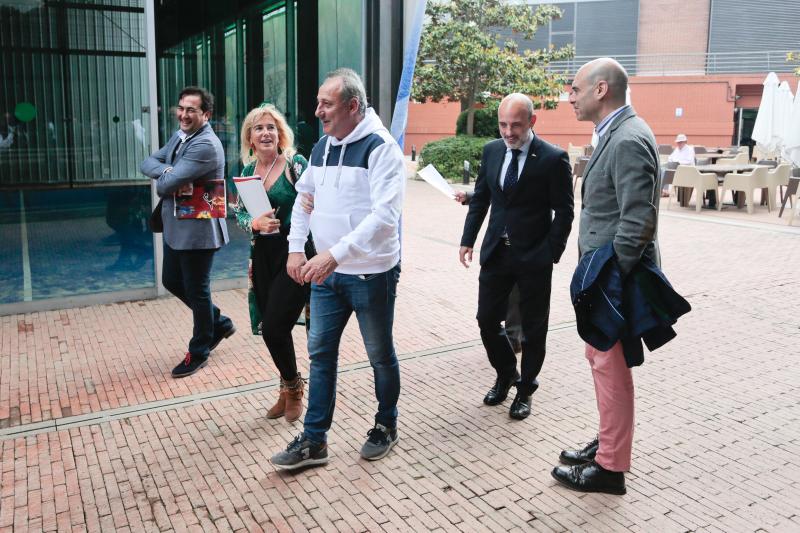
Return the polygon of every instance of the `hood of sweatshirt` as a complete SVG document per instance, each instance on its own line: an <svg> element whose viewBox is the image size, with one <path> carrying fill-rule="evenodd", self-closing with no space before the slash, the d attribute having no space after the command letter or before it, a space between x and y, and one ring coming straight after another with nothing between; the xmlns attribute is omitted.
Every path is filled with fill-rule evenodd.
<svg viewBox="0 0 800 533"><path fill-rule="evenodd" d="M328 174L328 167L332 165L328 158L331 146L341 146L342 148L339 155L334 186L338 188L340 182L343 162L347 147L347 145L358 141L382 129L385 129L380 119L372 107L368 107L365 113L365 116L357 125L352 132L343 139L339 140L329 135L327 137L323 159L323 171L322 184L324 184Z"/></svg>
<svg viewBox="0 0 800 533"><path fill-rule="evenodd" d="M364 118L357 124L353 131L344 138L340 140L328 135L329 143L334 146L350 144L363 138L379 130L384 128L380 119L372 107L367 107Z"/></svg>

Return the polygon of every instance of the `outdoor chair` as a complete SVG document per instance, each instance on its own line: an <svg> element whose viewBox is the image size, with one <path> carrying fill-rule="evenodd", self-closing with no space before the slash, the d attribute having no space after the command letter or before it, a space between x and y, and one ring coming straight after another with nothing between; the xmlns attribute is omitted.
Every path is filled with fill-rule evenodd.
<svg viewBox="0 0 800 533"><path fill-rule="evenodd" d="M568 153L569 159L571 164L575 165L580 158L584 156L585 150L583 146L575 146L570 142L568 146Z"/></svg>
<svg viewBox="0 0 800 533"><path fill-rule="evenodd" d="M658 145L658 151L660 155L670 155L673 151L673 147L670 145L669 145L662 144Z"/></svg>
<svg viewBox="0 0 800 533"><path fill-rule="evenodd" d="M748 213L752 215L754 208L754 196L755 190L767 187L767 173L768 169L765 167L759 167L750 172L744 173L730 173L725 176L723 183L721 187L721 192L719 196L718 207L721 211L722 201L726 190L735 191L740 191L745 193L745 199Z"/></svg>
<svg viewBox="0 0 800 533"><path fill-rule="evenodd" d="M782 199L783 195L783 187L789 184L791 173L791 165L787 163L783 163L767 171L767 179L768 195L767 199L769 209L774 208L774 203L776 191L780 189Z"/></svg>
<svg viewBox="0 0 800 533"><path fill-rule="evenodd" d="M582 176L588 162L590 158L583 157L579 157L575 163L573 167L574 184L573 185L573 192L575 191L578 181Z"/></svg>
<svg viewBox="0 0 800 533"><path fill-rule="evenodd" d="M731 158L719 158L716 163L722 165L729 164L748 164L748 154L740 153L735 156Z"/></svg>
<svg viewBox="0 0 800 533"><path fill-rule="evenodd" d="M701 173L696 167L687 165L679 165L674 171L674 175L672 182L672 187L686 187L696 189L696 212L700 213L703 203L703 196L706 191L713 191L716 193L718 189L717 177L715 173ZM671 203L671 195L668 204L668 210Z"/></svg>
<svg viewBox="0 0 800 533"><path fill-rule="evenodd" d="M794 214L793 209L797 200L798 189L800 185L800 168L794 168L792 171L792 176L789 181L789 183L785 192L782 196L782 204L779 213L779 217L781 217L784 211L787 201L790 203L790 224Z"/></svg>
<svg viewBox="0 0 800 533"><path fill-rule="evenodd" d="M696 154L703 154L708 153L707 150L708 149L704 146L694 146L695 155Z"/></svg>

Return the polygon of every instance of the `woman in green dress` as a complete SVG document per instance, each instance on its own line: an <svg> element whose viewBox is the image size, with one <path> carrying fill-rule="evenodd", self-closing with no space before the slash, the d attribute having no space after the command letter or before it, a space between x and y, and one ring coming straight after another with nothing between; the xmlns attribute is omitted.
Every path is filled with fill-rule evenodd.
<svg viewBox="0 0 800 533"><path fill-rule="evenodd" d="M241 132L241 158L244 165L241 176L260 176L273 210L255 218L248 213L240 199L234 210L239 226L251 236L248 300L253 334L261 334L280 375L279 399L267 412L267 418L285 417L291 423L302 415L303 406L304 382L297 368L292 329L305 304L308 286L300 286L289 277L286 270L290 221L296 193L294 185L308 164L305 158L294 151L294 136L283 115L272 104L263 104L249 112L244 121Z"/></svg>

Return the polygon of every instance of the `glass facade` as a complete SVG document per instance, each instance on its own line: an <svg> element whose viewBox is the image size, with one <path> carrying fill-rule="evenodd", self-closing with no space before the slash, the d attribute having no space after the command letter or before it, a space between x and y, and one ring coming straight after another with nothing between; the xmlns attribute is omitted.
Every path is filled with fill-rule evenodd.
<svg viewBox="0 0 800 533"><path fill-rule="evenodd" d="M224 146L228 179L239 173L239 130L246 112L266 100L284 111L295 133L299 151L307 155L321 132L314 112L319 81L331 69L346 65L365 75L365 18L369 9L380 9L364 0L269 1L164 0L153 3L155 28L147 28L145 0L1 0L0 5L0 71L4 81L0 88L0 236L4 244L0 259L0 315L14 311L13 304L108 293L144 297L157 295L156 265L160 259L159 241L146 227L152 206L150 181L138 172L139 163L155 149L150 113L155 111L160 145L178 128L174 110L180 90L186 85L199 85L213 92L216 102L211 124ZM247 269L248 238L230 218L228 223L232 242L215 257L214 279L243 279ZM156 79L157 95L149 94L148 35L155 35ZM236 201L236 192L230 180L228 203Z"/></svg>
<svg viewBox="0 0 800 533"><path fill-rule="evenodd" d="M36 2L11 0L0 3L0 70L4 81L0 88L0 227L4 245L0 258L0 304L155 287L153 240L144 223L151 204L149 181L138 173L138 163L149 153L148 104L143 0L122 0L102 2Z"/></svg>

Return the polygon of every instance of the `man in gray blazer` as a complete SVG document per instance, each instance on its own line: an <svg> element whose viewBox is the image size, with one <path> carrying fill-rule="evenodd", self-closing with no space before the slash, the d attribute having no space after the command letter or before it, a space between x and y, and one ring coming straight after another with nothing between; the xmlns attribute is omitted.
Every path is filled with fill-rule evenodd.
<svg viewBox="0 0 800 533"><path fill-rule="evenodd" d="M656 236L659 194L659 155L653 134L648 126L625 101L628 78L624 68L611 58L600 58L584 65L575 75L569 99L579 121L590 121L595 124L599 140L584 173L578 246L580 255L585 254L612 242L618 265L623 275L628 275L644 255L659 264ZM586 355L593 373L600 425L597 438L580 450L563 450L559 459L568 466L557 466L552 473L555 479L571 488L585 492L626 493L624 474L630 468L634 418L634 389L631 371L627 366L621 344L617 342L609 351L602 352L586 344Z"/></svg>
<svg viewBox="0 0 800 533"><path fill-rule="evenodd" d="M162 280L164 287L191 309L193 316L193 333L185 357L172 372L173 377L185 377L205 366L210 353L223 339L235 333L235 325L211 302L210 277L214 253L229 241L225 219L177 219L174 214L174 193L183 186L201 179L224 178L224 149L208 122L213 110L213 96L203 88L187 87L181 91L176 112L180 128L161 149L143 161L140 167L142 173L156 180L156 190L162 201L161 217L163 221L164 250Z"/></svg>

